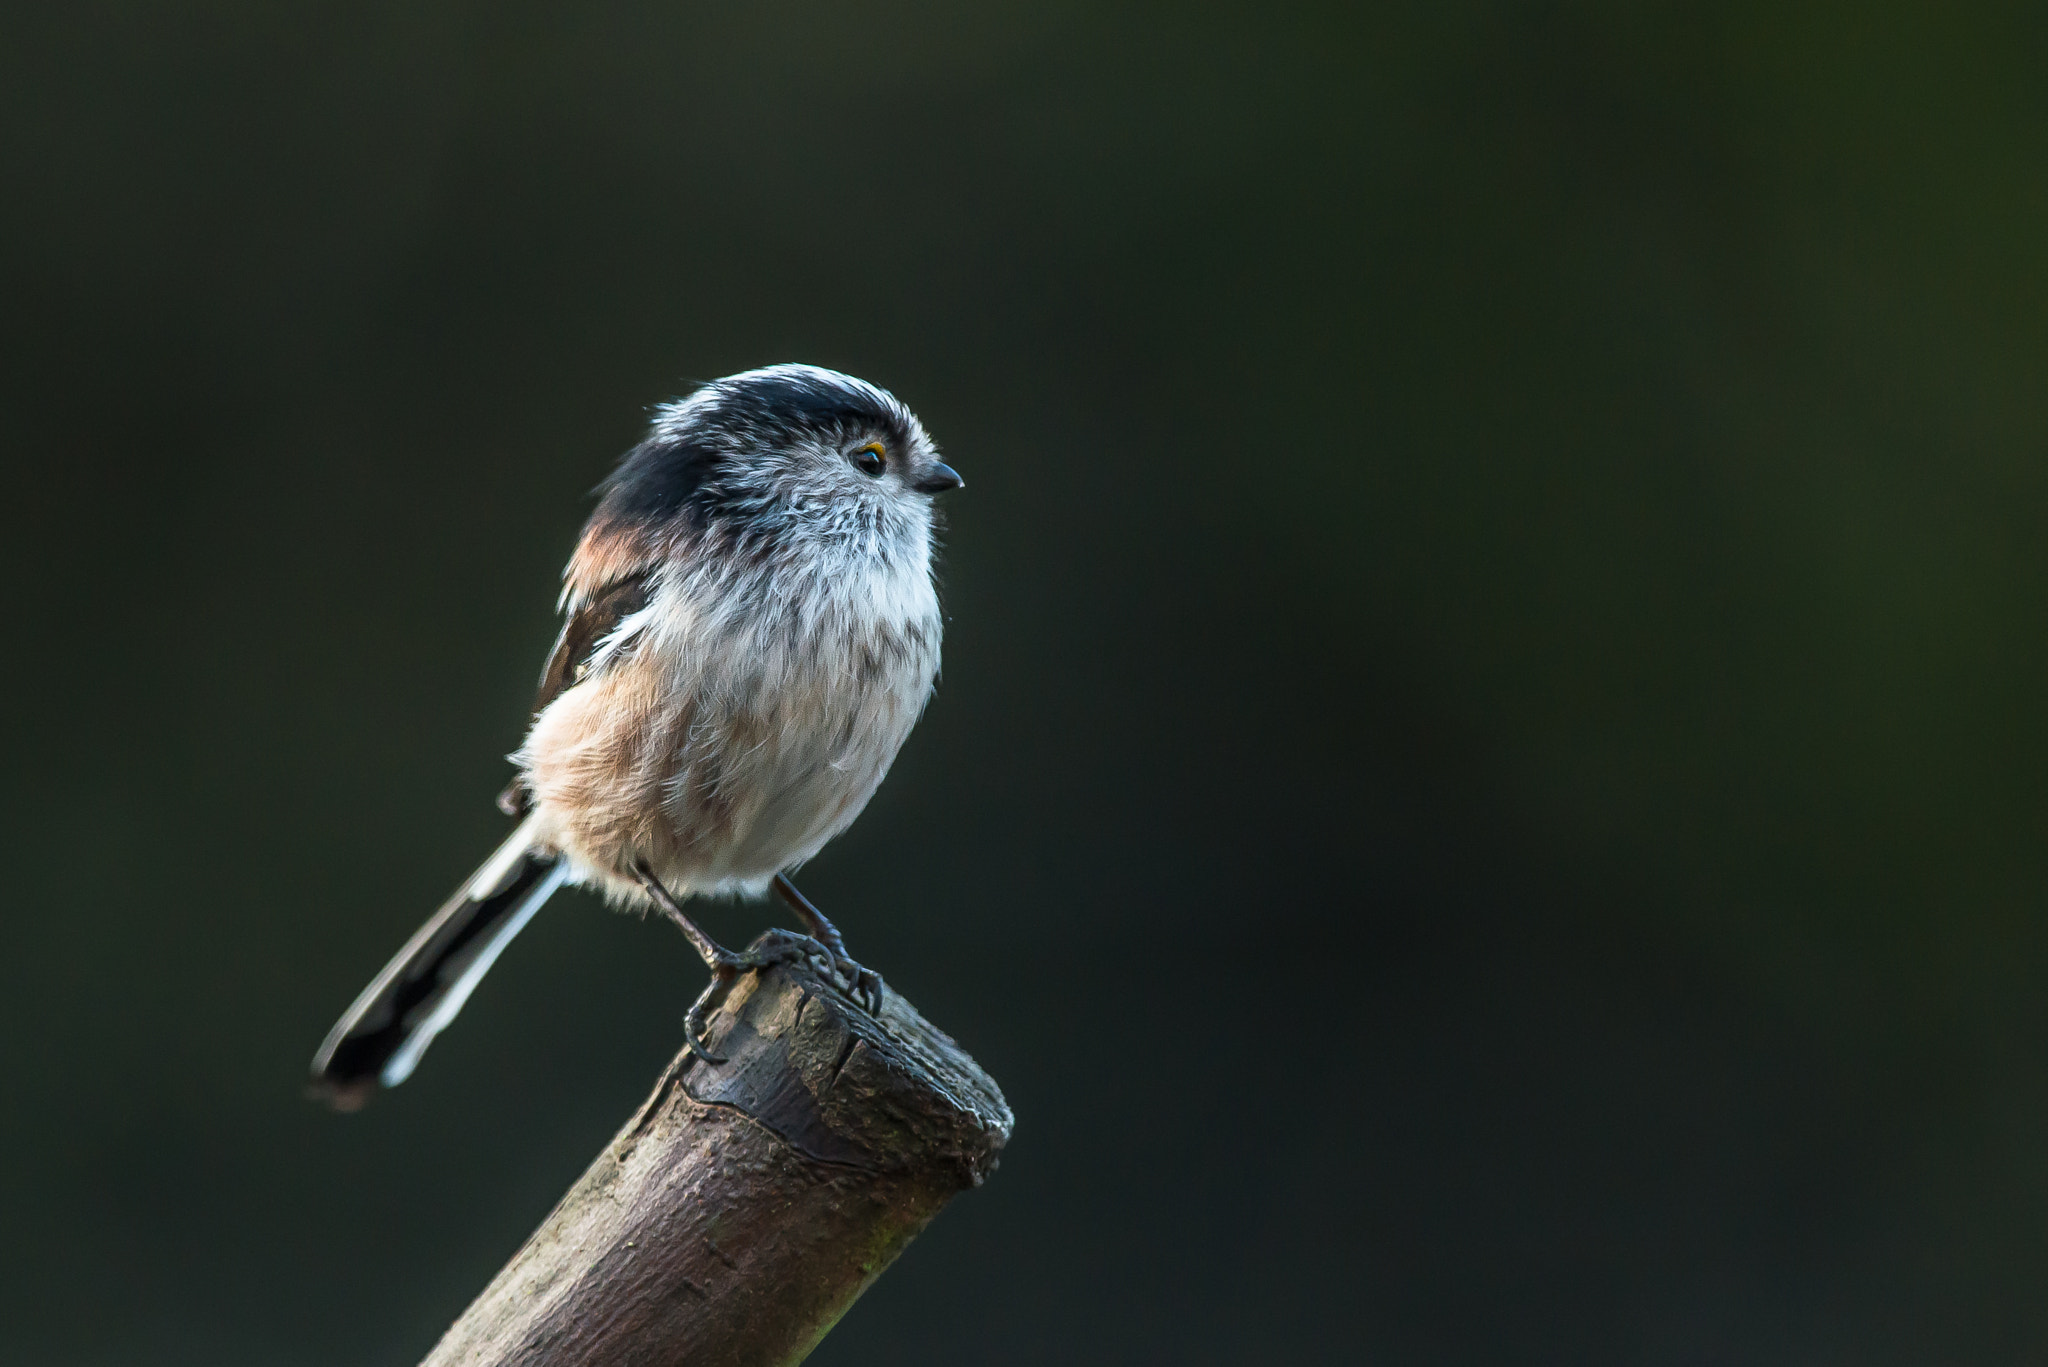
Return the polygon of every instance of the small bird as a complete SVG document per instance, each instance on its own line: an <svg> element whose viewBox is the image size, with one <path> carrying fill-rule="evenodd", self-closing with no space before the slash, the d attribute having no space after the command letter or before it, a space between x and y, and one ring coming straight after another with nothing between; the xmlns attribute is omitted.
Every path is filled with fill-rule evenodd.
<svg viewBox="0 0 2048 1367"><path fill-rule="evenodd" d="M941 618L933 577L934 497L963 486L911 411L886 390L832 369L787 363L729 376L655 409L649 432L608 478L564 572L563 628L543 671L533 717L500 805L519 822L512 834L398 952L335 1025L313 1061L314 1091L343 1110L405 1080L511 939L563 883L593 887L618 906L659 909L682 929L715 975L685 1021L688 1047L714 1064L700 1037L712 995L759 959L721 948L682 909L690 895L761 895L772 886L802 917L811 938L785 953L819 956L852 993L879 1008L881 981L850 958L838 931L787 878L855 819L874 793L932 694L940 662Z"/></svg>

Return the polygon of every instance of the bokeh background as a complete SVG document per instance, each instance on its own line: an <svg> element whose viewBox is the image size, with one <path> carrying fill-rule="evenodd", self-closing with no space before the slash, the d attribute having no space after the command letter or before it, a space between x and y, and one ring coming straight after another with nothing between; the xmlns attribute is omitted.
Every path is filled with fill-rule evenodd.
<svg viewBox="0 0 2048 1367"><path fill-rule="evenodd" d="M950 505L944 686L879 799L804 878L872 962L1002 1080L1021 1120L1000 1174L946 1213L833 1333L816 1363L2023 1363L2048 1358L2048 538L2048 10L2023 4L1420 3L1346 6L534 3L78 0L0 18L0 295L8 626L5 947L0 958L0 1359L17 1364L408 1364L424 1352L642 1098L702 977L674 932L564 897L516 944L410 1085L345 1118L300 1099L302 1068L336 1013L503 829L492 803L553 627L555 578L598 481L656 403L702 378L785 358L834 364L888 384L919 409L971 486ZM727 906L711 922L741 941L773 914Z"/></svg>

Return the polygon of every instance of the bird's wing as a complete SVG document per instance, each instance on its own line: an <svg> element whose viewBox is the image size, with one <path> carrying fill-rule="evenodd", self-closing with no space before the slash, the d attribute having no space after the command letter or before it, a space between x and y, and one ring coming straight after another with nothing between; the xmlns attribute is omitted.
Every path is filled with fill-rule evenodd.
<svg viewBox="0 0 2048 1367"><path fill-rule="evenodd" d="M652 592L652 570L642 569L612 581L586 596L571 610L543 671L532 711L536 717L567 690L580 683L614 657L636 632L638 623L632 620L647 606ZM524 815L530 803L522 782L516 779L498 798L498 806L510 815Z"/></svg>
<svg viewBox="0 0 2048 1367"><path fill-rule="evenodd" d="M567 689L581 682L619 650L636 625L627 621L646 607L652 592L652 570L641 570L611 582L584 598L569 615L542 674L532 713L537 715Z"/></svg>

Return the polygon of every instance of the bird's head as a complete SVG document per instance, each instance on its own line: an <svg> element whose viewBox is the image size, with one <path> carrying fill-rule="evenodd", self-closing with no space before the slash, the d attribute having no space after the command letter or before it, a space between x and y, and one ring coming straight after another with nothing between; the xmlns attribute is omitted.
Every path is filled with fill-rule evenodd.
<svg viewBox="0 0 2048 1367"><path fill-rule="evenodd" d="M849 375L816 366L786 363L714 380L683 399L658 406L647 439L627 454L605 484L591 530L643 535L711 535L738 548L811 545L845 554L893 554L926 545L932 532L932 498L964 483L943 461L915 415L889 392Z"/></svg>

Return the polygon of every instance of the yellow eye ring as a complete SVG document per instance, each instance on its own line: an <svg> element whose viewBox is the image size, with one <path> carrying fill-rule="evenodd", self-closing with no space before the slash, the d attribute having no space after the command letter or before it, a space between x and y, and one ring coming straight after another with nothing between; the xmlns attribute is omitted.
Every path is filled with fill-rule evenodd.
<svg viewBox="0 0 2048 1367"><path fill-rule="evenodd" d="M885 471L887 450L883 443L877 441L865 444L850 454L849 458L856 468L870 477L878 477Z"/></svg>

